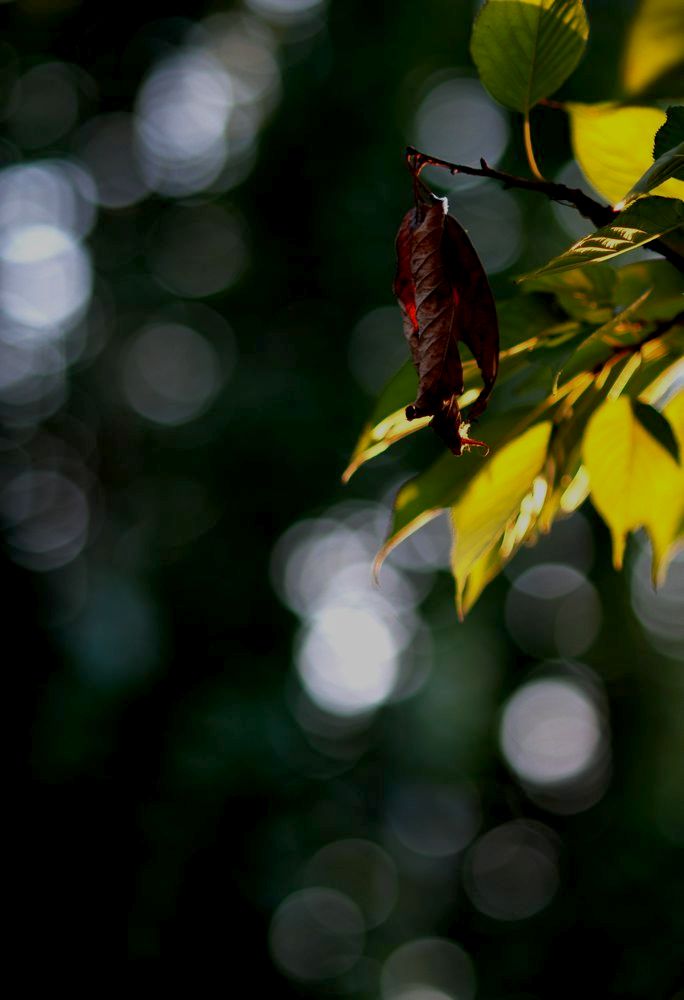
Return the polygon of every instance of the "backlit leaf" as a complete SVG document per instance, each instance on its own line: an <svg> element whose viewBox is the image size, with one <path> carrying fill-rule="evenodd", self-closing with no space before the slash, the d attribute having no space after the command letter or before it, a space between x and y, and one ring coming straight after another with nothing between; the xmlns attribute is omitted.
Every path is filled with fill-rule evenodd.
<svg viewBox="0 0 684 1000"><path fill-rule="evenodd" d="M684 203L677 199L650 196L636 201L617 214L612 222L580 240L562 254L537 271L517 280L524 280L546 274L562 272L587 264L605 261L648 243L684 223Z"/></svg>
<svg viewBox="0 0 684 1000"><path fill-rule="evenodd" d="M526 430L525 420L529 420L533 407L526 406L514 411L506 412L494 418L487 413L486 430L490 451L487 455L474 452L465 453L461 460L455 462L452 456L446 453L419 475L405 484L400 490L395 501L392 523L388 539L375 560L377 569L389 552L404 539L443 510L457 503L468 485L505 445L521 436L516 433L518 426L522 427L520 435Z"/></svg>
<svg viewBox="0 0 684 1000"><path fill-rule="evenodd" d="M471 53L483 83L495 99L505 106L525 113L542 99L554 93L574 70L582 55L588 36L588 24L582 0L488 0L476 18L471 41Z"/></svg>
<svg viewBox="0 0 684 1000"><path fill-rule="evenodd" d="M575 392L556 408L553 419L553 429L543 470L535 477L530 490L521 502L519 510L508 522L488 549L476 559L467 575L462 591L457 592L460 615L466 614L485 587L511 559L523 544L533 544L540 534L548 533L557 517L571 513L583 503L589 493L589 479L581 460L581 443L588 422L595 411L621 381L632 364L631 357L623 357L611 370L608 377L600 382L586 375Z"/></svg>
<svg viewBox="0 0 684 1000"><path fill-rule="evenodd" d="M546 458L552 424L548 421L535 425L497 452L470 481L460 497L452 507L451 518L454 531L454 544L452 554L452 569L456 584L457 607L462 615L466 610L463 606L464 591L470 574L477 566L480 559L489 552L508 523L520 513L521 504L533 488L535 479L542 470ZM488 582L486 570L480 582Z"/></svg>
<svg viewBox="0 0 684 1000"><path fill-rule="evenodd" d="M378 565L394 546L441 511L456 502L462 489L477 471L492 458L496 452L526 432L529 427L547 417L560 399L551 394L557 371L562 362L574 348L564 344L547 350L541 346L532 352L519 354L507 360L509 371L504 363L496 394L482 424L490 450L488 455L468 454L455 463L448 454L442 456L428 468L401 488L395 501L392 524L388 541L379 555Z"/></svg>
<svg viewBox="0 0 684 1000"><path fill-rule="evenodd" d="M583 460L589 475L592 501L610 529L613 540L613 559L617 569L622 565L627 534L643 526L652 542L654 578L663 576L667 556L679 533L684 501L684 472L670 454L644 427L636 415L632 400L624 396L606 401L590 420L583 442ZM672 409L678 413L682 403L673 400Z"/></svg>
<svg viewBox="0 0 684 1000"><path fill-rule="evenodd" d="M626 39L622 74L624 86L629 94L636 94L642 92L664 75L684 61L684 6L680 0L641 0Z"/></svg>
<svg viewBox="0 0 684 1000"><path fill-rule="evenodd" d="M620 202L652 165L652 144L657 131L665 122L666 118L664 111L650 107L624 106L608 103L589 104L567 103L566 108L570 121L573 152L587 180L601 195L613 204ZM684 182L670 178L656 191L660 195L679 198L684 197Z"/></svg>

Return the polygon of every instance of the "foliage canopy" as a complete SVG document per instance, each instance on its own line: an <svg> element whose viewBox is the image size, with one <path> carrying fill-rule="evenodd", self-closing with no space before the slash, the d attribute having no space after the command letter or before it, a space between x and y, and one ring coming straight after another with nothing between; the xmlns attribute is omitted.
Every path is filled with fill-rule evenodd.
<svg viewBox="0 0 684 1000"><path fill-rule="evenodd" d="M621 567L627 534L645 528L653 547L653 580L661 580L684 531L684 395L680 389L684 332L684 106L671 98L663 108L649 94L671 65L661 39L682 22L681 9L663 0L643 4L633 23L623 62L625 103L564 104L548 101L578 65L590 31L581 0L487 0L474 23L470 50L484 85L498 102L521 114L531 178L504 174L482 160L479 167L449 163L409 148L416 207L405 216L397 243L399 262L395 286L415 367L407 362L385 387L363 429L344 476L345 481L364 463L430 422L451 449L399 490L388 537L376 560L376 568L395 546L439 513L448 510L453 531L452 567L459 615L465 614L513 554L589 498L612 532L614 566ZM456 173L475 174L570 203L593 222L595 229L558 256L518 279L516 292L496 302L496 316L487 312L489 290L477 258L458 257L453 241L457 226L419 178L424 164L436 164ZM568 116L573 153L588 181L609 206L587 193L545 180L537 166L531 140L530 109L546 101ZM471 451L470 427L475 419L488 451ZM633 262L625 255L645 246L655 254ZM458 342L467 346L473 359L460 360ZM500 345L498 370L491 353ZM421 236L432 225L429 246Z"/></svg>

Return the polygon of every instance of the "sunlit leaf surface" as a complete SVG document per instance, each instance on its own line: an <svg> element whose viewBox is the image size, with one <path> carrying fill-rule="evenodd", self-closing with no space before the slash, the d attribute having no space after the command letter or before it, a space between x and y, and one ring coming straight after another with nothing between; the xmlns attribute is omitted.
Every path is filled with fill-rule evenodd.
<svg viewBox="0 0 684 1000"><path fill-rule="evenodd" d="M553 94L573 71L582 56L588 36L588 23L581 0L488 0L478 16L473 29L471 52L483 83L500 103L514 110L526 112L540 100Z"/></svg>
<svg viewBox="0 0 684 1000"><path fill-rule="evenodd" d="M628 93L637 94L647 89L661 77L684 62L684 4L679 0L641 0L627 36L622 73L624 86Z"/></svg>
<svg viewBox="0 0 684 1000"><path fill-rule="evenodd" d="M621 568L627 534L641 527L645 528L653 544L653 575L661 578L666 564L666 558L679 533L684 499L684 472L672 456L646 428L638 417L631 399L623 396L605 402L596 412L589 423L583 444L583 459L589 475L592 501L610 528L613 540L613 557L616 568ZM665 411L665 417L680 417L684 399L681 393ZM679 435L679 419L674 421L673 431Z"/></svg>
<svg viewBox="0 0 684 1000"><path fill-rule="evenodd" d="M589 104L569 103L565 106L570 119L572 145L574 154L589 183L605 198L613 204L620 202L626 194L653 165L652 151L654 136L666 120L664 111L650 107L623 107L610 103ZM684 182L669 178L658 190L658 194L678 198L684 197Z"/></svg>
<svg viewBox="0 0 684 1000"><path fill-rule="evenodd" d="M456 584L457 602L463 614L463 593L469 575L491 548L510 521L519 514L522 502L532 489L534 481L542 469L546 457L552 424L547 421L533 426L495 454L479 473L471 479L459 500L452 506L451 517L455 535L452 557L452 568ZM485 583L488 576L487 567L479 566L478 573Z"/></svg>

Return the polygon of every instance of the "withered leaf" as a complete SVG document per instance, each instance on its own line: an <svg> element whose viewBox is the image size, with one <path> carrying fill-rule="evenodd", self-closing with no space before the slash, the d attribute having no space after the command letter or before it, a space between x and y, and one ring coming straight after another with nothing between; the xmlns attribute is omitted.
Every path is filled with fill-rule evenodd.
<svg viewBox="0 0 684 1000"><path fill-rule="evenodd" d="M413 235L413 230L415 226L415 209L410 209L403 218L396 240L397 260L397 267L393 289L402 311L404 334L408 344L415 367L419 370L419 359L418 348L419 338L418 333L419 329L416 313L414 280L411 269L411 251Z"/></svg>
<svg viewBox="0 0 684 1000"><path fill-rule="evenodd" d="M464 436L458 398L464 391L459 342L465 343L479 366L483 380L483 389L467 415L470 421L483 412L497 374L499 346L497 315L493 297L482 265L466 233L454 218L447 214L446 200L436 198L425 189L417 188L420 193L415 207L407 213L402 221L396 241L397 261L394 289L403 314L404 331L419 377L417 400L406 408L407 420L432 415L431 425L455 455L461 454L464 445L481 444Z"/></svg>

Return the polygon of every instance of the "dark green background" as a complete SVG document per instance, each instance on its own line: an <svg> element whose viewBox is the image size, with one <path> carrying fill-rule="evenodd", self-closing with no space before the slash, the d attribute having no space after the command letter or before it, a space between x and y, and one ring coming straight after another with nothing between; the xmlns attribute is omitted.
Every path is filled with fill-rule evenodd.
<svg viewBox="0 0 684 1000"><path fill-rule="evenodd" d="M218 969L221 993L274 996L379 995L375 973L339 984L298 985L276 969L268 952L268 927L274 909L298 885L298 872L316 849L341 838L362 837L383 844L386 796L408 782L473 782L482 799L483 831L521 815L540 820L559 834L561 886L550 906L529 920L500 922L479 914L462 890L457 858L430 875L399 869L403 918L369 933L366 954L377 964L408 937L439 936L455 939L473 958L481 1000L590 996L673 998L684 953L684 871L675 815L682 802L682 665L656 655L630 610L628 578L612 571L606 528L590 513L598 551L592 578L602 597L604 616L599 639L582 660L605 682L612 732L613 779L598 804L573 816L554 815L531 803L501 761L496 740L497 710L535 666L507 635L502 612L508 580L493 583L463 627L454 620L450 577L441 573L423 609L440 651L438 666L418 696L377 714L364 753L343 769L308 744L293 715L292 642L298 619L279 602L270 585L268 566L273 543L292 523L350 497L375 499L438 452L438 443L422 433L342 487L339 478L371 402L349 371L349 339L354 325L372 308L392 304L393 238L411 195L401 155L426 81L441 68L467 67L472 5L462 0L331 1L309 38L278 27L283 96L260 134L256 163L243 183L218 198L244 219L250 262L240 282L207 302L229 320L237 341L237 365L199 427L159 428L130 412L114 387L131 313L142 317L174 298L151 276L145 240L171 200L154 195L129 210L102 210L90 240L96 272L116 308L105 345L94 357L71 368L69 396L60 411L32 431L28 449L69 437L75 419L96 442L82 458L99 484L99 524L81 558L90 589L103 571L133 582L155 613L159 649L138 676L123 663L120 678L97 684L69 621L54 612L62 597L59 573L33 573L4 557L6 684L18 676L23 736L18 744L30 783L27 805L17 812L23 858L20 931L36 962L97 963L102 976L128 962L150 964L163 975L187 965L201 978ZM85 69L99 89L80 116L129 109L149 67L207 13L230 4L51 4L46 1L3 4L1 47L7 78L43 61L63 61ZM619 44L632 4L588 2L592 33L587 55L561 96L600 101L618 94ZM171 554L162 542L165 519L174 518L173 483L179 475L202 483L218 514L212 527ZM492 282L497 296L509 294L511 277L569 243L545 202L520 196L526 233L522 255ZM539 111L539 162L551 174L569 158L565 122L556 112ZM435 678L457 701L482 689L486 707L469 728L439 706ZM118 646L128 626L104 596L97 642ZM69 135L47 149L22 151L8 134L6 162L70 154ZM525 171L516 123L503 167ZM668 825L660 821L659 789L673 782ZM17 431L9 427L4 438L10 453Z"/></svg>

